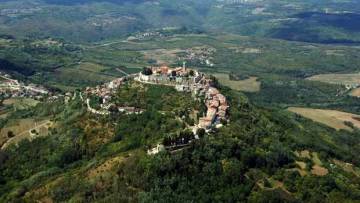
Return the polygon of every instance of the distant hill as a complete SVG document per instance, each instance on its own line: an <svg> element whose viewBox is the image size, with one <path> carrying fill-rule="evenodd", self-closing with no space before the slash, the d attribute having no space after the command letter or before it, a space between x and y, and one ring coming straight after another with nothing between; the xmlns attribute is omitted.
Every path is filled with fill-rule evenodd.
<svg viewBox="0 0 360 203"><path fill-rule="evenodd" d="M359 24L358 26L360 8L356 1L314 1L310 0L302 1L277 1L273 0L261 1L228 1L200 0L196 1L188 0L175 1L169 0L103 0L99 1L91 0L46 0L40 1L36 4L22 0L5 1L0 8L0 21L3 25L0 29L0 33L24 36L60 37L77 42L91 42L111 39L121 37L125 37L131 33L151 29L157 29L165 27L187 27L191 29L200 29L210 32L220 33L224 32L252 36L271 37L289 40L324 43L339 43L343 42L354 43L360 41Z"/></svg>
<svg viewBox="0 0 360 203"><path fill-rule="evenodd" d="M135 4L147 2L153 1L157 1L155 0L45 0L43 1L49 4L65 5L69 5L84 4L98 2L105 2L117 4L131 3L135 3Z"/></svg>
<svg viewBox="0 0 360 203"><path fill-rule="evenodd" d="M270 35L272 37L290 40L310 42L331 43L360 43L360 38L358 37L360 30L360 14L352 13L342 13L338 14L332 13L307 12L303 13L299 13L291 17L297 19L293 22L288 23L284 23L281 28L274 29Z"/></svg>

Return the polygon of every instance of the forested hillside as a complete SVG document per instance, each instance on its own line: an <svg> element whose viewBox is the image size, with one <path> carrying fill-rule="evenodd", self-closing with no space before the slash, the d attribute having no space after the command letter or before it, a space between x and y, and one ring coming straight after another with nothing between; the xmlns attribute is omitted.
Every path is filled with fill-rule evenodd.
<svg viewBox="0 0 360 203"><path fill-rule="evenodd" d="M51 200L57 202L66 201L87 202L91 201L102 202L139 202L169 201L173 202L194 201L199 202L214 201L229 202L238 201L261 202L292 202L355 201L360 198L359 183L359 158L356 153L360 148L360 135L358 130L353 132L343 131L336 131L283 111L263 109L252 105L245 96L225 88L221 88L230 100L230 125L202 137L187 148L173 153L163 152L156 155L146 155L146 149L171 133L182 129L180 123L169 114L159 113L163 108L154 100L141 115L127 115L115 114L107 118L92 115L86 112L79 99L67 104L59 102L39 105L30 110L13 114L10 119L33 117L50 117L56 124L49 136L31 141L26 141L1 152L0 183L1 201L7 202L18 201ZM159 96L154 97L150 96L157 93L154 88L147 97L162 98L160 89ZM174 100L180 96L172 95Z"/></svg>
<svg viewBox="0 0 360 203"><path fill-rule="evenodd" d="M360 4L357 0L98 0L0 0L0 202L255 202L360 202L360 197L360 46ZM213 125L208 130L194 128L202 118ZM223 95L221 100L211 100L210 86ZM212 119L206 120L209 109L216 113ZM187 87L206 92L202 96ZM219 110L222 104L224 116L220 117ZM198 80L196 88L188 84ZM149 77L154 73L153 80L140 79Z"/></svg>

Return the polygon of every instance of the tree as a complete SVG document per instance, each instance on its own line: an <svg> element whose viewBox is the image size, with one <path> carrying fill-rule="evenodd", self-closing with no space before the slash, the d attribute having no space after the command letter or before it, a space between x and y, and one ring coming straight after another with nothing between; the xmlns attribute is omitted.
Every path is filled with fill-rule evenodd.
<svg viewBox="0 0 360 203"><path fill-rule="evenodd" d="M177 72L176 71L172 71L171 74L172 77L176 77L177 76Z"/></svg>
<svg viewBox="0 0 360 203"><path fill-rule="evenodd" d="M227 125L227 120L225 119L221 119L220 121L222 125Z"/></svg>
<svg viewBox="0 0 360 203"><path fill-rule="evenodd" d="M15 137L15 133L14 135L13 131L8 131L7 135L9 139L10 138Z"/></svg>
<svg viewBox="0 0 360 203"><path fill-rule="evenodd" d="M111 105L108 110L112 113L115 114L119 112L118 107L117 109L116 105Z"/></svg>
<svg viewBox="0 0 360 203"><path fill-rule="evenodd" d="M193 77L194 76L194 72L195 71L191 70L189 71L189 75Z"/></svg>
<svg viewBox="0 0 360 203"><path fill-rule="evenodd" d="M152 75L153 73L151 69L152 68L144 67L142 71L142 74L145 75Z"/></svg>
<svg viewBox="0 0 360 203"><path fill-rule="evenodd" d="M206 132L205 129L201 128L200 128L198 130L197 128L196 134L200 137L198 138L203 138Z"/></svg>
<svg viewBox="0 0 360 203"><path fill-rule="evenodd" d="M0 166L3 166L4 165L6 160L8 160L8 154L7 156L6 152L2 151L0 151Z"/></svg>
<svg viewBox="0 0 360 203"><path fill-rule="evenodd" d="M344 124L349 127L353 129L355 128L353 123L349 121L344 121Z"/></svg>
<svg viewBox="0 0 360 203"><path fill-rule="evenodd" d="M220 86L218 79L216 77L212 75L210 75L210 79L211 79L213 84L212 85L217 88L221 87Z"/></svg>

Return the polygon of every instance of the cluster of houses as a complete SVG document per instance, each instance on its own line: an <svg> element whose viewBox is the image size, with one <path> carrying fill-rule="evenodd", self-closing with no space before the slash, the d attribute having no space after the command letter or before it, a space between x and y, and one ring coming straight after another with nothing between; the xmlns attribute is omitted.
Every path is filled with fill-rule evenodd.
<svg viewBox="0 0 360 203"><path fill-rule="evenodd" d="M200 128L209 129L213 126L217 127L218 128L222 126L222 121L226 121L227 119L227 112L229 107L225 96L220 93L219 90L214 87L206 87L205 102L207 109L207 111L205 116L200 118L199 120L199 124L198 124Z"/></svg>
<svg viewBox="0 0 360 203"><path fill-rule="evenodd" d="M185 51L185 55L183 58L183 60L189 61L192 63L198 64L205 65L212 67L214 66L214 63L212 62L214 58L212 57L213 55L216 51L216 49L211 47L206 46L202 46L200 47L196 47L190 48Z"/></svg>
<svg viewBox="0 0 360 203"><path fill-rule="evenodd" d="M110 110L114 105L111 101L112 95L114 95L117 89L129 79L133 79L136 81L147 84L165 85L174 87L178 91L191 93L194 98L205 98L205 103L207 110L203 117L199 118L198 124L194 127L194 131L199 128L203 128L209 130L213 127L221 127L223 122L227 120L227 112L229 107L225 96L220 93L218 89L214 85L212 79L208 76L198 71L186 68L185 62L182 67L172 68L164 65L162 66L145 68L142 72L132 75L116 79L108 83L91 88L87 87L84 94L88 96L86 101L89 111L97 114L106 115L110 114ZM90 106L90 102L89 95L95 95L101 99L100 105L101 109L95 109ZM131 107L116 107L118 111L128 113L141 113L141 110Z"/></svg>
<svg viewBox="0 0 360 203"><path fill-rule="evenodd" d="M20 16L32 14L38 12L42 10L42 8L40 7L34 7L32 8L8 8L0 9L0 16L6 16L12 18L18 17Z"/></svg>
<svg viewBox="0 0 360 203"><path fill-rule="evenodd" d="M114 106L116 105L111 102L112 97L116 92L116 90L128 80L135 76L133 75L129 75L129 76L118 78L108 83L103 84L97 86L93 88L89 87L86 88L85 93L87 97L86 101L87 107L89 111L95 114L105 115L109 115L111 110L115 109L120 112L130 114L134 113L137 114L142 112L142 110L134 107L120 106ZM94 95L100 98L101 99L100 106L101 109L96 109L90 106L90 100L89 95Z"/></svg>
<svg viewBox="0 0 360 203"><path fill-rule="evenodd" d="M4 74L5 73L0 73L0 95L5 98L18 97L27 97L37 99L42 99L43 97L44 96L49 94L49 91L45 88L39 85L31 84L25 85L25 84L14 79L11 79L10 75Z"/></svg>
<svg viewBox="0 0 360 203"><path fill-rule="evenodd" d="M88 95L95 95L101 98L102 98L102 104L108 104L111 99L112 96L121 85L125 82L126 78L124 77L120 78L118 78L108 83L102 84L103 85L98 85L95 87L87 87L85 91L85 94Z"/></svg>
<svg viewBox="0 0 360 203"><path fill-rule="evenodd" d="M173 69L168 67L164 65L159 67L150 67L139 73L138 77L134 79L144 83L146 83L164 85L175 86L176 89L180 91L187 91L191 90L189 89L191 85L196 83L200 80L202 76L199 72L192 70L186 68L184 62L183 67L178 67Z"/></svg>
<svg viewBox="0 0 360 203"><path fill-rule="evenodd" d="M199 120L198 124L190 127L192 130L195 137L193 138L198 138L197 131L200 127L206 131L210 130L214 127L218 128L222 127L223 121L227 121L227 114L229 107L226 97L216 88L212 79L204 74L197 71L187 69L184 63L183 67L172 69L166 66L156 67L151 67L147 70L140 73L135 79L140 82L151 84L159 84L171 86L174 86L177 91L182 91L191 92L195 98L203 98L207 109L206 113ZM175 140L175 142L160 144L153 148L149 149L147 153L150 155L154 155L164 150L176 151L188 146L193 139L191 139L180 137L179 140Z"/></svg>
<svg viewBox="0 0 360 203"><path fill-rule="evenodd" d="M139 33L134 36L130 36L128 39L129 41L136 40L145 40L150 39L156 37L157 37L161 38L165 36L161 33L157 31L147 31L149 32Z"/></svg>

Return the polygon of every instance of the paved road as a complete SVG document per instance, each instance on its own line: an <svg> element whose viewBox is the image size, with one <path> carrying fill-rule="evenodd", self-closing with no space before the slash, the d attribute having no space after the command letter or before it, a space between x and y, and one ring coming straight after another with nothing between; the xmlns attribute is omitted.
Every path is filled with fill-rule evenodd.
<svg viewBox="0 0 360 203"><path fill-rule="evenodd" d="M127 76L129 76L129 74L119 68L116 68L116 70L126 75Z"/></svg>
<svg viewBox="0 0 360 203"><path fill-rule="evenodd" d="M115 44L123 43L124 42L129 42L126 40L120 40L122 41L117 41L105 43L101 44L88 47L85 48L91 49L100 47L104 47L109 46Z"/></svg>

